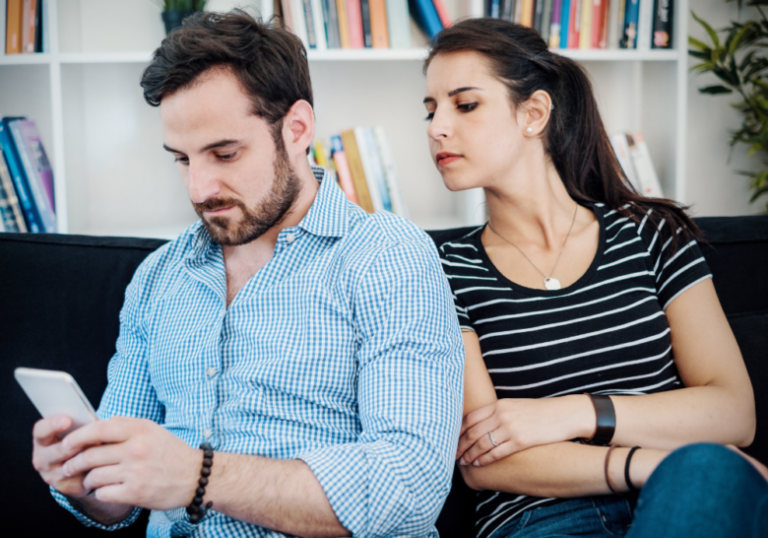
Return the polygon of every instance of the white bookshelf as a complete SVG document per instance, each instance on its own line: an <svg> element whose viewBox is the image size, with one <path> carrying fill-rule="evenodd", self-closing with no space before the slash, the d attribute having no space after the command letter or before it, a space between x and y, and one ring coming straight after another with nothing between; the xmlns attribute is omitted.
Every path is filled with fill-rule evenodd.
<svg viewBox="0 0 768 538"><path fill-rule="evenodd" d="M158 7L150 0L45 0L50 46L46 54L0 55L0 115L24 115L36 121L51 158L55 175L58 226L61 232L98 234L172 237L196 219L171 158L161 149L162 137L158 110L144 103L138 80L164 34ZM427 229L479 223L483 220L482 193L450 193L445 189L429 157L421 100L424 89L422 63L428 53L423 36L415 36L412 50L310 50L308 54L314 91L318 138L325 140L346 128L359 125L382 125L389 137L400 174L404 197L413 221ZM675 1L675 50L556 50L584 64L591 75L601 111L609 132L641 130L644 134L667 196L686 202L686 132L688 0ZM466 0L447 0L448 10L460 14ZM5 0L0 0L0 27L4 34Z"/></svg>

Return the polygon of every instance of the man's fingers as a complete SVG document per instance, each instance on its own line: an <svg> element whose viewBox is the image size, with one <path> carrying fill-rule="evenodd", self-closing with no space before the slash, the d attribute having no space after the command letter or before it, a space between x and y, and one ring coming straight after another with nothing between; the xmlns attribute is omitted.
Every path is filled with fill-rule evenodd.
<svg viewBox="0 0 768 538"><path fill-rule="evenodd" d="M124 422L119 419L113 418L114 419L93 422L77 429L66 436L62 442L65 448L73 452L78 452L90 446L108 443L118 443L126 440L129 436L131 432Z"/></svg>
<svg viewBox="0 0 768 538"><path fill-rule="evenodd" d="M122 467L119 465L108 465L95 468L88 472L83 481L84 488L89 491L109 486L123 483L124 479Z"/></svg>
<svg viewBox="0 0 768 538"><path fill-rule="evenodd" d="M120 455L124 447L120 445L109 444L89 448L81 452L67 461L63 466L63 471L66 476L74 476L101 467L114 465L121 461Z"/></svg>
<svg viewBox="0 0 768 538"><path fill-rule="evenodd" d="M71 427L72 423L72 419L66 415L58 415L53 417L41 419L36 422L33 427L33 441L41 446L48 446L59 441L57 435L65 431Z"/></svg>

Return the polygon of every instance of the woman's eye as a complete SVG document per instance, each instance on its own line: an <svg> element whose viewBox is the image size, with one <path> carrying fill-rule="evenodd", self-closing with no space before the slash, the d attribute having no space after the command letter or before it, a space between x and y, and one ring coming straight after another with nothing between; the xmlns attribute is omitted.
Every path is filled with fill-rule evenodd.
<svg viewBox="0 0 768 538"><path fill-rule="evenodd" d="M434 112L429 112L425 118L426 121L430 121L432 120L434 116Z"/></svg>
<svg viewBox="0 0 768 538"><path fill-rule="evenodd" d="M469 112L473 110L477 107L478 103L476 102L472 102L474 103L469 103L461 104L457 105L457 108L461 110L463 112Z"/></svg>
<svg viewBox="0 0 768 538"><path fill-rule="evenodd" d="M174 160L174 162L180 163L185 165L189 162L187 157L176 157Z"/></svg>

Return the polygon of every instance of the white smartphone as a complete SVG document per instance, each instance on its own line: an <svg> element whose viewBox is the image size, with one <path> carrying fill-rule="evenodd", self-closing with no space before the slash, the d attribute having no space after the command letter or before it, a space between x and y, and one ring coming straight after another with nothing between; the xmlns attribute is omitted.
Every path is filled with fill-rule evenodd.
<svg viewBox="0 0 768 538"><path fill-rule="evenodd" d="M58 436L62 438L68 433L88 423L98 420L96 413L86 397L72 376L67 372L19 367L15 369L14 374L15 378L42 416L47 418L61 414L69 415L73 420L73 426Z"/></svg>

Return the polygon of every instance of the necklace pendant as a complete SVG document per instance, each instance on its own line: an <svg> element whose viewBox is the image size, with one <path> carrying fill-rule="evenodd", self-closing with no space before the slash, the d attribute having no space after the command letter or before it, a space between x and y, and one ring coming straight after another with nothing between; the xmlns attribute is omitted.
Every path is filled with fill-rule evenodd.
<svg viewBox="0 0 768 538"><path fill-rule="evenodd" d="M544 279L545 288L548 290L559 290L561 289L561 285L558 279L550 277L548 277Z"/></svg>

